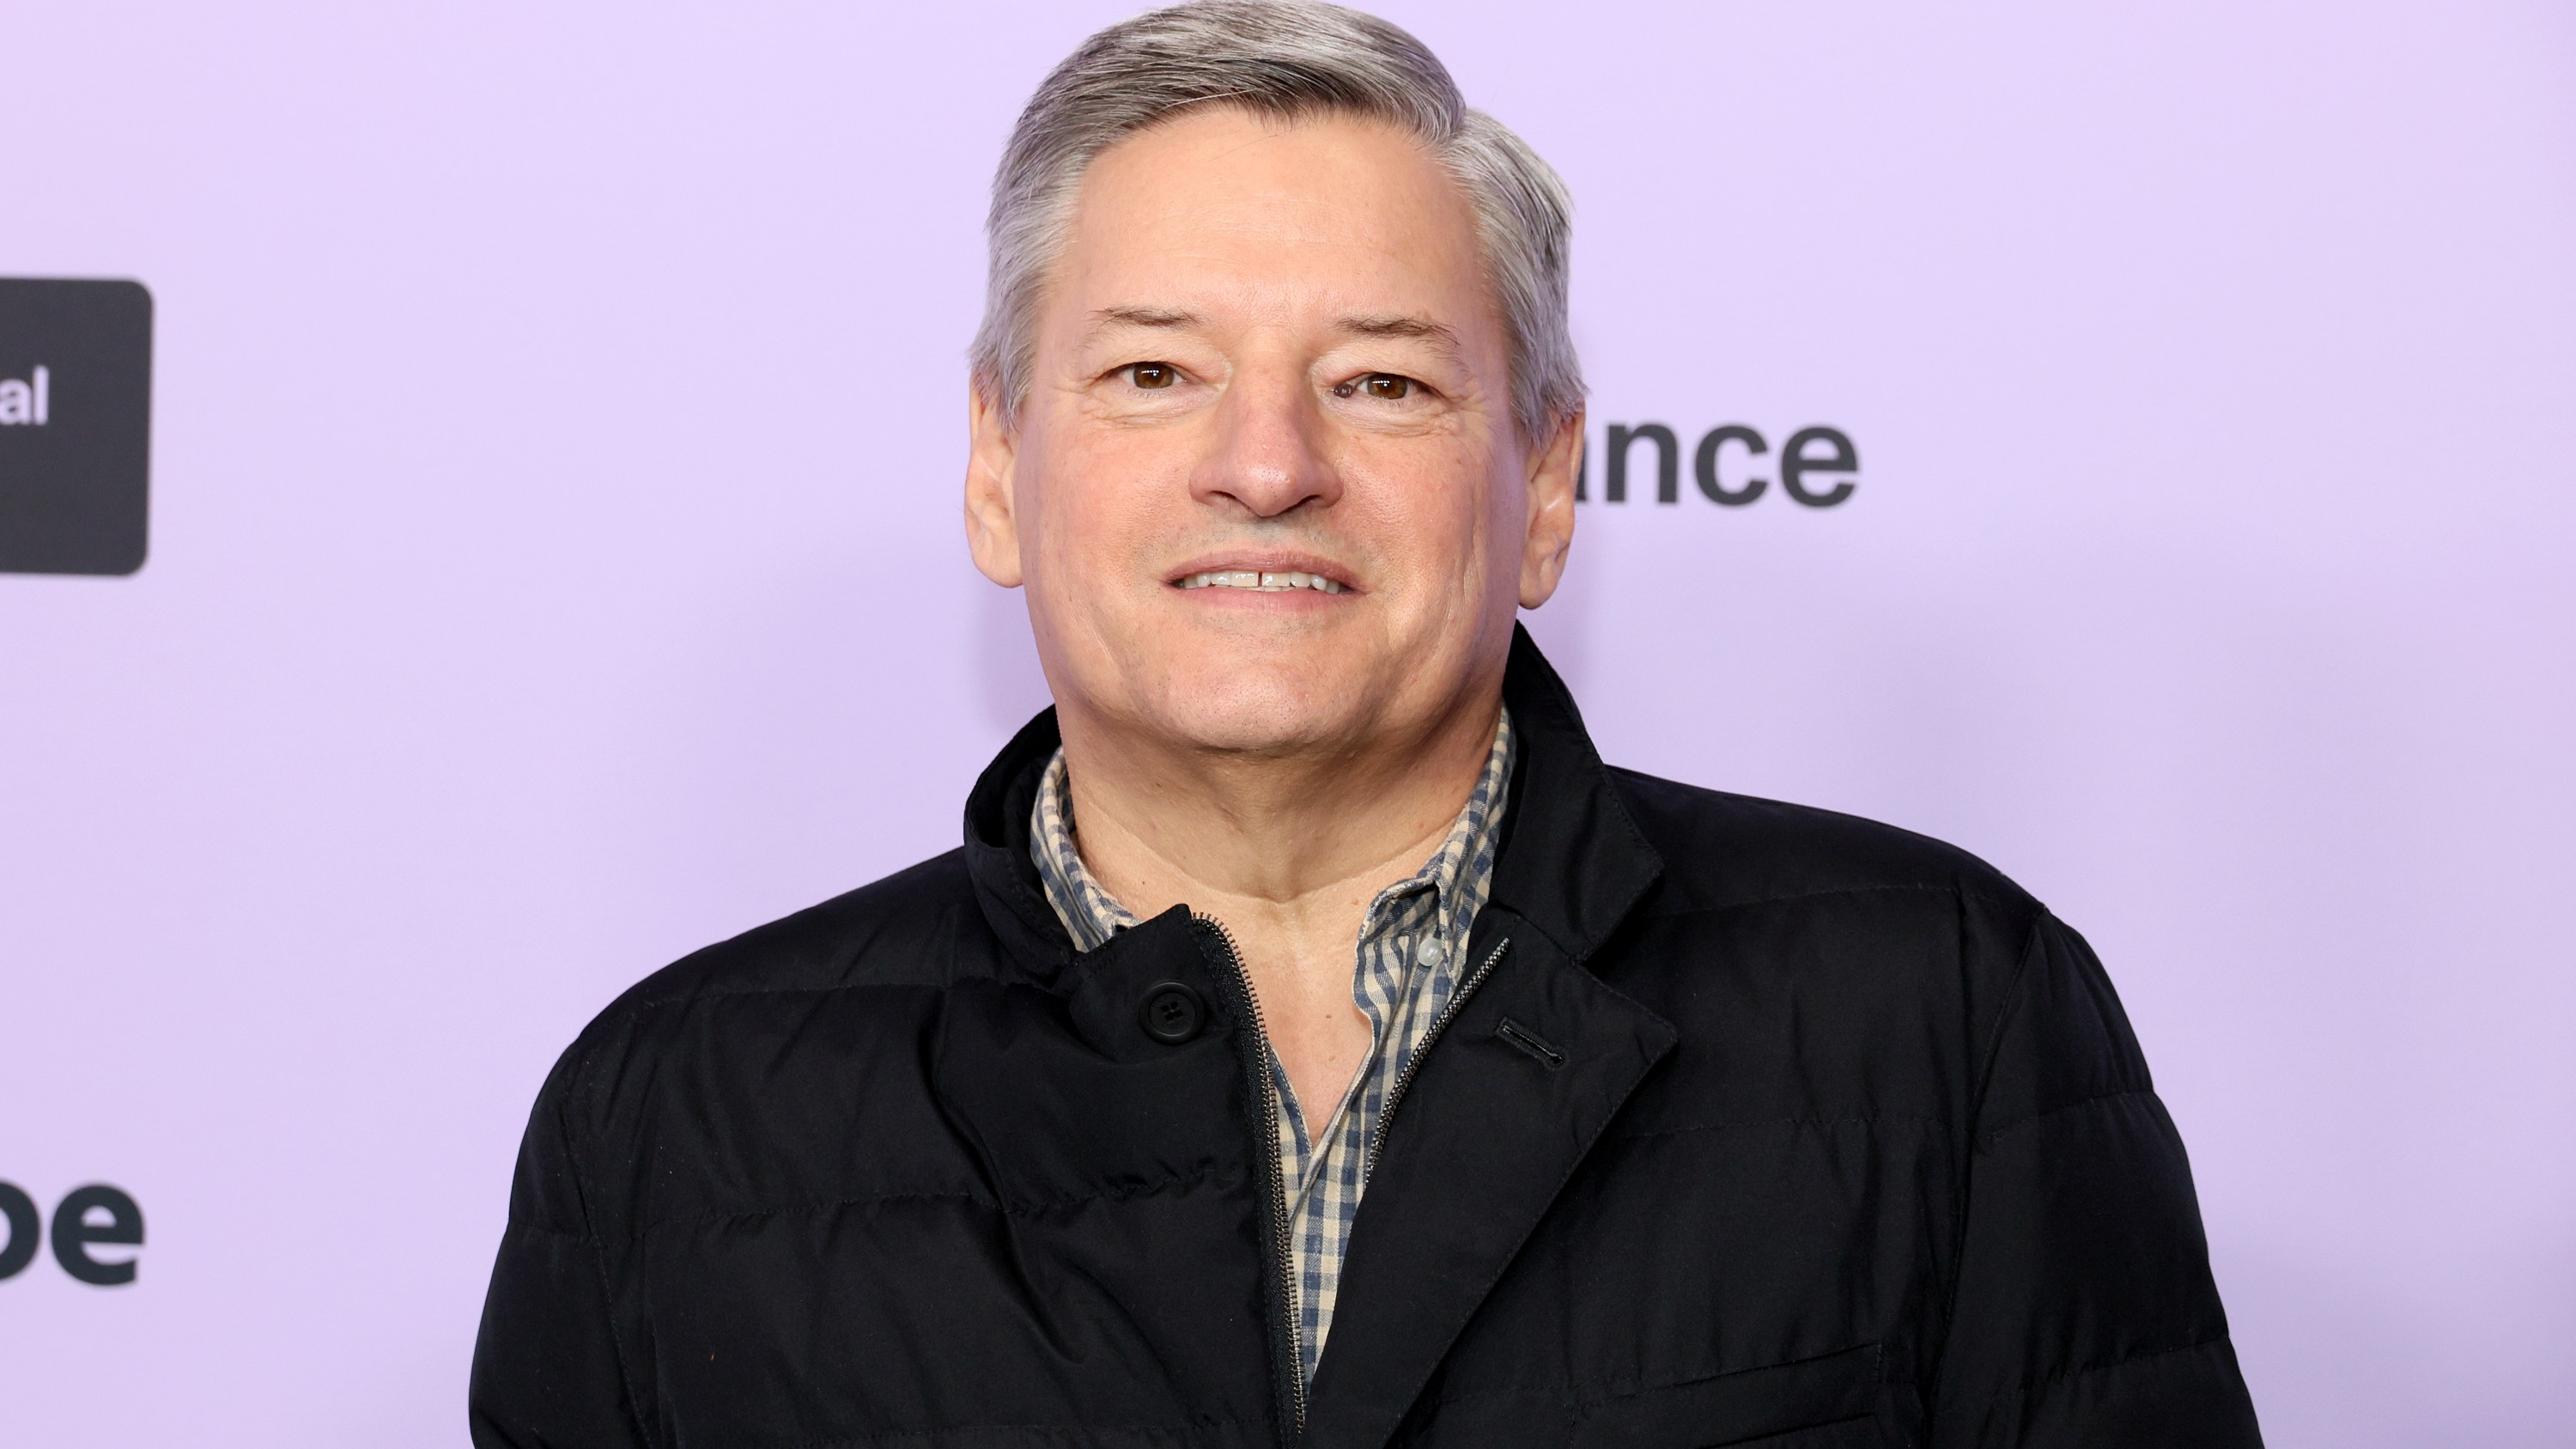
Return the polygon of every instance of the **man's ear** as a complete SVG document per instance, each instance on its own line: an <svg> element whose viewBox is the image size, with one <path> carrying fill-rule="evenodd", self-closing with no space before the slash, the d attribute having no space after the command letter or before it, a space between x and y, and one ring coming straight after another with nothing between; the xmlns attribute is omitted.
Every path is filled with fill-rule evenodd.
<svg viewBox="0 0 2576 1449"><path fill-rule="evenodd" d="M1007 588L1020 586L1023 580L1013 483L1016 460L1015 439L1001 408L991 400L980 380L969 383L970 451L965 482L965 522L971 557L980 571L997 584Z"/></svg>
<svg viewBox="0 0 2576 1449"><path fill-rule="evenodd" d="M1585 441L1586 412L1579 406L1561 422L1553 435L1531 453L1527 491L1527 522L1520 578L1520 605L1525 608L1537 609L1553 595L1564 573L1575 527L1575 493Z"/></svg>

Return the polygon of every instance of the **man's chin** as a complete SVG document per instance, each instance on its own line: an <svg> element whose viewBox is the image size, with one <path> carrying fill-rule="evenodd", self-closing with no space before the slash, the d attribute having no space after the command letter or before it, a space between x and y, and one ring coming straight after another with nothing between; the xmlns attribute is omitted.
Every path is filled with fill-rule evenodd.
<svg viewBox="0 0 2576 1449"><path fill-rule="evenodd" d="M1162 712L1156 724L1173 745L1200 751L1264 758L1286 757L1334 747L1366 731L1346 711L1290 708L1212 707L1203 700L1188 708Z"/></svg>
<svg viewBox="0 0 2576 1449"><path fill-rule="evenodd" d="M1287 661L1207 661L1166 675L1139 722L1180 748L1258 756L1282 756L1357 744L1370 733L1370 701L1379 693L1344 669L1295 667Z"/></svg>

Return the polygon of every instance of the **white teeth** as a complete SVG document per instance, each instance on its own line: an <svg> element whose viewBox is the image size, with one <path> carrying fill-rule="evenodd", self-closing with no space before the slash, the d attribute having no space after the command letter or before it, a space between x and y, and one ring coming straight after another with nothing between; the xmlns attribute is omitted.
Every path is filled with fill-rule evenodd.
<svg viewBox="0 0 2576 1449"><path fill-rule="evenodd" d="M1337 581L1315 574L1293 571L1220 570L1189 575L1178 582L1183 589L1214 587L1238 588L1269 592L1277 592L1305 588L1333 594L1343 593L1346 587Z"/></svg>

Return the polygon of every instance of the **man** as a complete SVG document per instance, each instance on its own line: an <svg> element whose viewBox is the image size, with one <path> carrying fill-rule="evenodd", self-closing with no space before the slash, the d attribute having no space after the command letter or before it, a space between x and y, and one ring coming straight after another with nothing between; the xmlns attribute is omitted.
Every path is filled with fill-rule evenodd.
<svg viewBox="0 0 2576 1449"><path fill-rule="evenodd" d="M1567 562L1583 413L1566 320L1567 203L1557 179L1400 30L1348 10L1221 2L1155 12L1097 35L1049 77L1021 119L995 184L989 312L974 352L966 523L976 564L1022 588L1056 705L1004 749L969 798L963 849L688 958L638 985L585 1031L548 1080L530 1126L477 1355L471 1421L482 1446L1233 1445L2239 1445L2259 1442L2208 1272L2185 1160L2107 981L2077 935L1980 862L1898 830L1605 769L1562 686L1514 621L1549 598Z"/></svg>

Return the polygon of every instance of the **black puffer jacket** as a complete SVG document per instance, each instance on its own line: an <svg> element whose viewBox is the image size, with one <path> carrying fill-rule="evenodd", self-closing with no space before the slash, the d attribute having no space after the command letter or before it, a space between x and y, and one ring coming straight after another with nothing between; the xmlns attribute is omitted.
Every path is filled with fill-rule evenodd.
<svg viewBox="0 0 2576 1449"><path fill-rule="evenodd" d="M1032 790L1057 737L1044 715L1007 747L972 795L965 848L695 955L647 979L603 1013L562 1058L535 1106L482 1326L470 1399L477 1445L817 1449L851 1446L1671 1446L2237 1446L2260 1442L2209 1273L2185 1157L2108 981L2081 939L2008 881L1959 851L1879 825L1605 769L1556 676L1522 636L1505 686L1522 747L1490 904L1474 926L1470 959L1503 954L1435 1041L1394 1111L1354 1232L1329 1345L1307 1394L1288 1360L1266 1121L1255 1114L1242 989L1220 940L1179 909L1076 956L1042 896L1026 848ZM1188 1010L1142 1011L1175 981L1207 1008L1196 1035Z"/></svg>

